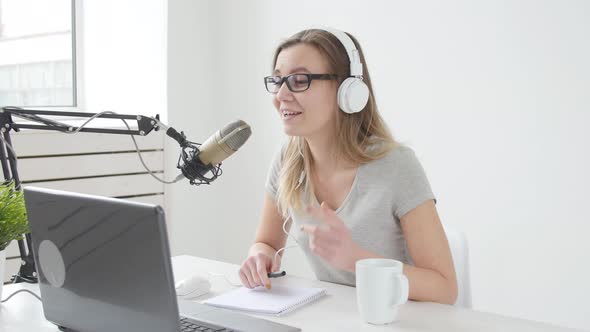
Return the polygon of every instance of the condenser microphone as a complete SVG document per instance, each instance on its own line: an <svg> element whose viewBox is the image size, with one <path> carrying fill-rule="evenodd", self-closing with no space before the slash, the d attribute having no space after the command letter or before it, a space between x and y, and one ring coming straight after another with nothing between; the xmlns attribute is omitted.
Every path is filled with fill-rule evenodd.
<svg viewBox="0 0 590 332"><path fill-rule="evenodd" d="M221 172L220 164L240 148L251 135L251 128L247 123L241 120L237 120L225 126L214 134L198 147L186 139L183 133L179 133L171 127L167 129L167 134L179 142L183 150L179 159L177 167L181 170L182 176L190 180L190 183L195 185L208 184L219 176Z"/></svg>
<svg viewBox="0 0 590 332"><path fill-rule="evenodd" d="M251 128L247 123L241 120L237 120L227 125L218 131L208 139L199 147L200 151L198 158L203 165L215 165L219 164L239 149L251 135Z"/></svg>

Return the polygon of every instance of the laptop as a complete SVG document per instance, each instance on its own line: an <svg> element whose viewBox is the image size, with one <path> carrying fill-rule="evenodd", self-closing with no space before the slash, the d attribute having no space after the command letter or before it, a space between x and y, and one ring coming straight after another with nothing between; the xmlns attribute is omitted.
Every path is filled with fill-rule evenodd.
<svg viewBox="0 0 590 332"><path fill-rule="evenodd" d="M64 331L119 332L235 331L279 332L296 331L300 329L243 314L190 301L177 301L165 222L164 212L161 206L104 197L32 187L24 187L24 194L45 317Z"/></svg>

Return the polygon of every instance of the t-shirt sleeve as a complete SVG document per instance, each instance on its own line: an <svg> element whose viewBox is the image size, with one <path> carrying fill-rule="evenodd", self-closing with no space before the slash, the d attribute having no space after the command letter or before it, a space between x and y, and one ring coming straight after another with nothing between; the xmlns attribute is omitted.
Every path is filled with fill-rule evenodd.
<svg viewBox="0 0 590 332"><path fill-rule="evenodd" d="M265 187L268 193L270 193L272 197L276 200L276 198L278 187L278 183L280 171L282 163L282 159L285 147L283 146L277 151L273 157L269 170L268 170Z"/></svg>
<svg viewBox="0 0 590 332"><path fill-rule="evenodd" d="M394 181L395 193L394 213L398 219L419 205L429 200L436 200L425 172L421 164L415 154L413 150L407 147L399 147L400 151L398 151L395 161Z"/></svg>

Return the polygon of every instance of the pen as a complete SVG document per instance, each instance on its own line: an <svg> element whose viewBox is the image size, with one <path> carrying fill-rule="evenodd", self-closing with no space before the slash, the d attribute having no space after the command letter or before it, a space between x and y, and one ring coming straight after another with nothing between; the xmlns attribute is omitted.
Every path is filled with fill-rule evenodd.
<svg viewBox="0 0 590 332"><path fill-rule="evenodd" d="M269 273L267 274L269 278L276 278L281 277L286 275L286 271L281 271L283 272L279 272Z"/></svg>

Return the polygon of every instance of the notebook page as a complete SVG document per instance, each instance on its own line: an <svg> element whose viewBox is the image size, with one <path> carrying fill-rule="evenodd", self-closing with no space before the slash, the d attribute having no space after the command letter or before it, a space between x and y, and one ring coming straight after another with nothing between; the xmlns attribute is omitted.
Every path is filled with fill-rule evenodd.
<svg viewBox="0 0 590 332"><path fill-rule="evenodd" d="M279 315L288 312L317 299L325 294L325 290L321 288L282 286L277 285L270 290L263 287L259 287L252 289L242 287L225 293L204 301L203 303L219 307L242 310L259 313L263 313Z"/></svg>

